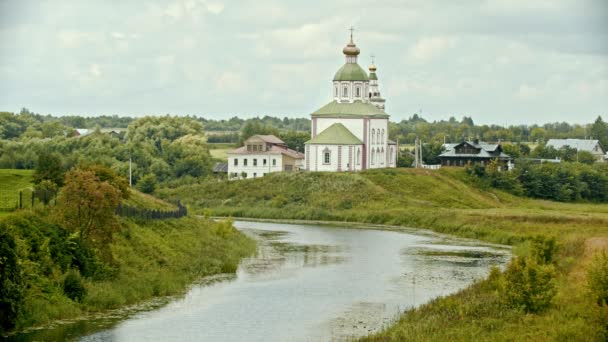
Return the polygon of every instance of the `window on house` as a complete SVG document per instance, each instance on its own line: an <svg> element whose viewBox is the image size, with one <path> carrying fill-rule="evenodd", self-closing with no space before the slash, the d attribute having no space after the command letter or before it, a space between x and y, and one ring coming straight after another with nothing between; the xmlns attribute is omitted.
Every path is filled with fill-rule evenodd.
<svg viewBox="0 0 608 342"><path fill-rule="evenodd" d="M252 146L251 145L247 145L247 151L252 151Z"/></svg>
<svg viewBox="0 0 608 342"><path fill-rule="evenodd" d="M238 166L238 158L234 158L234 166Z"/></svg>
<svg viewBox="0 0 608 342"><path fill-rule="evenodd" d="M247 160L246 157L243 161L243 166L247 166Z"/></svg>
<svg viewBox="0 0 608 342"><path fill-rule="evenodd" d="M257 151L257 145L252 145L253 149L253 151Z"/></svg>
<svg viewBox="0 0 608 342"><path fill-rule="evenodd" d="M253 161L253 166L257 166L257 159L254 158Z"/></svg>
<svg viewBox="0 0 608 342"><path fill-rule="evenodd" d="M263 159L263 165L266 166L267 162L267 160L265 159Z"/></svg>
<svg viewBox="0 0 608 342"><path fill-rule="evenodd" d="M257 174L258 173L253 173L253 178L256 178Z"/></svg>
<svg viewBox="0 0 608 342"><path fill-rule="evenodd" d="M263 146L264 145L259 145L258 148L259 151L264 151Z"/></svg>
<svg viewBox="0 0 608 342"><path fill-rule="evenodd" d="M272 161L272 165L275 166L276 166L276 159L273 159Z"/></svg>

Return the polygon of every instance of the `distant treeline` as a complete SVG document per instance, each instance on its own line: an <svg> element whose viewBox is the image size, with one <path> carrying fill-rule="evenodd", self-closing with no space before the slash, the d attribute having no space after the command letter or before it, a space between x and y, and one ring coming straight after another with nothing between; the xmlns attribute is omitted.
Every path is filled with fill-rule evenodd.
<svg viewBox="0 0 608 342"><path fill-rule="evenodd" d="M429 122L416 113L409 118L398 122L391 122L389 128L389 137L403 144L413 144L417 136L426 143L435 142L457 142L470 139L478 139L490 142L504 141L513 142L531 142L542 143L552 138L574 138L583 139L588 138L599 139L605 149L608 144L608 126L599 115L593 124L571 124L564 122L547 123L542 125L476 125L471 117L464 116L459 121L453 116L446 120ZM75 115L58 117L33 113L25 108L18 114L0 112L0 139L13 139L24 135L28 137L50 137L64 132L66 128L126 128L138 118L113 115L86 117ZM309 118L282 118L265 115L267 116L244 119L235 116L226 120L209 119L203 116L181 116L201 123L204 131L215 132L209 142L233 143L244 140L241 132L262 127L262 131L283 132L310 132L310 122Z"/></svg>

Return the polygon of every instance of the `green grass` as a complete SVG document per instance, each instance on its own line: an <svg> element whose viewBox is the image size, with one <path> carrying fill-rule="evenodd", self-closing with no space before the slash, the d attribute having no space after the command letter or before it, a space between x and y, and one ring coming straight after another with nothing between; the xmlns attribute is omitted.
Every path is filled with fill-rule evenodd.
<svg viewBox="0 0 608 342"><path fill-rule="evenodd" d="M469 184L463 170L456 168L443 168L438 171L407 169L373 170L357 173L294 173L272 174L257 179L225 182L212 181L180 189L163 189L158 192L165 198L179 198L197 211L219 216L372 223L425 228L444 233L515 246L514 253L524 255L529 252L529 239L539 236L546 238L555 237L559 245L556 261L558 271L556 280L558 292L551 309L539 314L528 314L503 306L497 292L485 280L457 294L436 300L415 310L407 312L393 327L369 339L382 341L427 340L604 340L608 324L608 315L593 302L586 285L586 269L593 250L591 241L600 241L600 248L608 248L608 205L588 203L561 203L517 197L500 191L479 189Z"/></svg>
<svg viewBox="0 0 608 342"><path fill-rule="evenodd" d="M16 239L18 256L25 282L25 301L20 312L17 329L47 324L59 319L66 319L80 316L86 313L118 308L159 296L182 294L192 282L205 276L223 273L235 273L240 259L257 251L255 242L233 228L231 222L217 222L201 218L189 217L139 223L126 219L120 219L120 228L107 248L108 254L104 254L113 271L103 276L83 279L87 294L80 302L69 299L63 292L61 284L68 270L62 270L52 253L53 248L51 235L55 234L51 224L52 216L31 211L21 211L0 219L0 229L5 229Z"/></svg>
<svg viewBox="0 0 608 342"><path fill-rule="evenodd" d="M212 157L216 159L227 160L227 152L235 148L234 144L224 143L217 143L215 144L208 144L209 147L209 151Z"/></svg>
<svg viewBox="0 0 608 342"><path fill-rule="evenodd" d="M19 205L19 192L22 191L28 195L31 195L31 190L33 186L32 181L33 170L2 169L0 169L0 208L13 208Z"/></svg>
<svg viewBox="0 0 608 342"><path fill-rule="evenodd" d="M131 187L129 199L123 200L123 204L126 205L139 208L152 209L169 211L177 209L177 206L162 200L150 195L142 193L138 191Z"/></svg>

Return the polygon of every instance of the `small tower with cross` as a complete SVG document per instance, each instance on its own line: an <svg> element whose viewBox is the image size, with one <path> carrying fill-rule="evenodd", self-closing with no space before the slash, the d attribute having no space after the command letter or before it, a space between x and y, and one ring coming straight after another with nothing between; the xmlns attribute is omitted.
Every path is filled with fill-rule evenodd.
<svg viewBox="0 0 608 342"><path fill-rule="evenodd" d="M368 98L369 102L380 109L385 110L385 99L381 97L380 90L379 92L378 78L376 72L377 68L375 64L375 56L371 55L372 64L369 67L369 89Z"/></svg>

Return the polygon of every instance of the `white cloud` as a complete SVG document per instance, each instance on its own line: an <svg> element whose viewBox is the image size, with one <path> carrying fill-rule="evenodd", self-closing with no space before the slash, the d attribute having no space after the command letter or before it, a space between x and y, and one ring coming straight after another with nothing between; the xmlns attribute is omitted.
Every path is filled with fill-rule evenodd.
<svg viewBox="0 0 608 342"><path fill-rule="evenodd" d="M420 39L408 50L408 59L411 61L421 63L425 63L443 53L450 48L454 47L457 41L455 37L441 36L436 36L432 37L428 37Z"/></svg>
<svg viewBox="0 0 608 342"><path fill-rule="evenodd" d="M98 78L102 75L101 65L94 63L90 65L89 70L90 73L93 77Z"/></svg>
<svg viewBox="0 0 608 342"><path fill-rule="evenodd" d="M207 3L206 6L207 11L213 14L217 15L223 12L224 8L224 4L217 2L209 2L211 3Z"/></svg>

